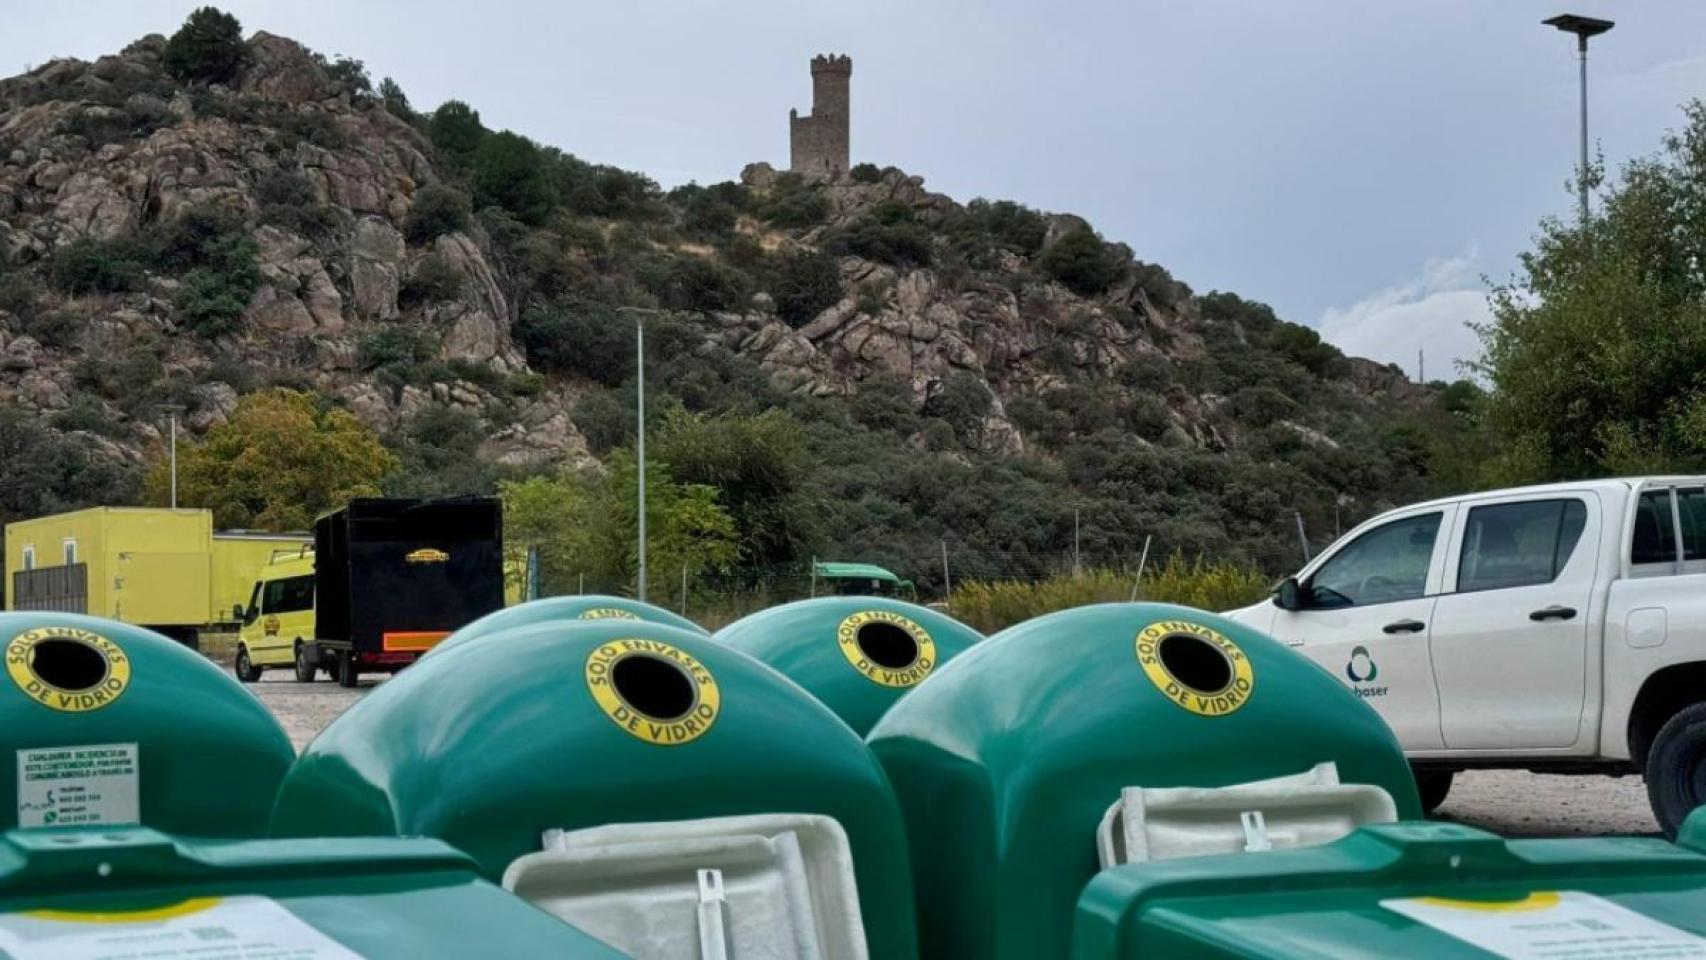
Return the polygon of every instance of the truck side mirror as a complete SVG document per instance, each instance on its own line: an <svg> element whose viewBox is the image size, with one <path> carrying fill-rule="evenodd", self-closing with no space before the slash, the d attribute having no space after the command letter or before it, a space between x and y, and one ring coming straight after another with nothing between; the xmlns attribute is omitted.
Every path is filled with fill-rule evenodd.
<svg viewBox="0 0 1706 960"><path fill-rule="evenodd" d="M1273 594L1275 605L1282 610L1295 611L1302 609L1302 589L1295 576L1285 578L1276 587Z"/></svg>
<svg viewBox="0 0 1706 960"><path fill-rule="evenodd" d="M246 609L244 605L239 603L232 606L232 619L238 622L242 622L246 621Z"/></svg>

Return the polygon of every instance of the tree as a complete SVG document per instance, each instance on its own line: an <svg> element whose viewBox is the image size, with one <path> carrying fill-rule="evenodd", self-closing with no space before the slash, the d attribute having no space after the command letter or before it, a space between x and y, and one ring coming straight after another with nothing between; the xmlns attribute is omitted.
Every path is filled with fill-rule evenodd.
<svg viewBox="0 0 1706 960"><path fill-rule="evenodd" d="M506 579L518 590L524 588L529 553L536 554L542 595L555 595L579 590L579 576L591 572L592 563L590 518L592 510L586 485L571 471L552 476L543 475L499 483L499 493L503 503L504 543Z"/></svg>
<svg viewBox="0 0 1706 960"><path fill-rule="evenodd" d="M277 389L243 396L228 421L208 431L202 441L179 449L179 504L210 508L219 527L297 530L309 528L317 514L337 507L354 497L379 495L379 481L398 465L395 457L381 445L376 435L349 414L308 393ZM171 475L165 458L155 463L148 477L148 498L156 504L166 503Z"/></svg>
<svg viewBox="0 0 1706 960"><path fill-rule="evenodd" d="M1487 479L1500 483L1617 473L1692 472L1706 467L1706 105L1697 100L1686 109L1687 126L1667 138L1659 154L1627 164L1616 183L1602 193L1600 214L1583 223L1547 219L1517 278L1492 291L1492 322L1479 329L1486 353L1477 367L1492 387L1484 409L1500 450Z"/></svg>
<svg viewBox="0 0 1706 960"><path fill-rule="evenodd" d="M386 110L401 119L412 122L416 119L416 115L405 93L397 82L388 76L382 79L378 87L378 95Z"/></svg>
<svg viewBox="0 0 1706 960"><path fill-rule="evenodd" d="M544 163L544 156L534 142L509 130L482 137L474 154L470 181L476 201L482 206L498 205L528 223L541 225L556 206L557 198Z"/></svg>
<svg viewBox="0 0 1706 960"><path fill-rule="evenodd" d="M551 594L577 590L582 576L596 589L631 591L637 572L637 465L629 450L613 453L604 470L567 470L555 476L503 482L498 486L505 505L507 560L512 578L523 575L528 548L539 551L542 591ZM649 463L646 478L647 501L649 588L654 593L668 592L684 569L689 577L728 570L739 554L735 523L718 503L716 490L706 485L677 483L665 464Z"/></svg>
<svg viewBox="0 0 1706 960"><path fill-rule="evenodd" d="M0 407L0 523L93 506L125 505L134 503L139 490L139 473L124 461L97 455L85 437L68 436L45 428L37 418L12 405Z"/></svg>
<svg viewBox="0 0 1706 960"><path fill-rule="evenodd" d="M181 81L190 82L221 83L231 80L247 59L240 22L233 16L210 6L200 8L191 13L181 28L168 40L163 55L163 64L168 72Z"/></svg>
<svg viewBox="0 0 1706 960"><path fill-rule="evenodd" d="M449 100L433 111L428 126L430 139L444 160L454 166L465 168L472 163L475 153L487 134L478 112L466 103L458 100Z"/></svg>
<svg viewBox="0 0 1706 960"><path fill-rule="evenodd" d="M678 408L666 412L656 433L655 454L679 481L712 487L736 523L744 563L768 566L797 560L811 538L812 512L799 487L810 466L800 423L783 411L772 409L754 416L726 413L712 415L691 413Z"/></svg>
<svg viewBox="0 0 1706 960"><path fill-rule="evenodd" d="M1079 229L1065 235L1045 250L1039 260L1039 265L1046 274L1081 296L1091 296L1102 293L1118 275L1123 265L1116 262L1105 243L1089 229Z"/></svg>
<svg viewBox="0 0 1706 960"><path fill-rule="evenodd" d="M774 298L778 314L783 321L796 328L803 326L842 298L844 291L839 265L834 258L821 254L802 254L791 258L785 263L775 285Z"/></svg>

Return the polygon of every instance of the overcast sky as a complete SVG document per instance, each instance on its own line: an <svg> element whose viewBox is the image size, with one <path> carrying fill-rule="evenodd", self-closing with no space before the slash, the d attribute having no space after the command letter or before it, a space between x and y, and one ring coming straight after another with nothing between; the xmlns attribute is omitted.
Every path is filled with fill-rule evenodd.
<svg viewBox="0 0 1706 960"><path fill-rule="evenodd" d="M1424 345L1430 378L1478 350L1463 322L1485 316L1484 280L1508 278L1543 215L1574 215L1566 188L1577 146L1575 41L1538 23L1560 11L1617 19L1615 31L1592 42L1592 136L1611 163L1652 151L1687 99L1706 94L1706 4L1697 0L1288 0L1100 0L930 0L638 0L595 2L496 0L224 0L248 32L263 29L365 61L375 77L394 76L419 109L456 97L474 104L490 127L506 127L587 158L644 171L665 185L733 179L750 160L787 164L787 109L810 110L808 57L829 50L853 56L853 160L897 165L961 200L985 195L1078 214L1200 291L1223 289L1271 303L1285 318L1316 326L1348 351L1414 367ZM148 32L171 33L195 4L178 0L1 0L0 65L9 73L60 55L94 58Z"/></svg>

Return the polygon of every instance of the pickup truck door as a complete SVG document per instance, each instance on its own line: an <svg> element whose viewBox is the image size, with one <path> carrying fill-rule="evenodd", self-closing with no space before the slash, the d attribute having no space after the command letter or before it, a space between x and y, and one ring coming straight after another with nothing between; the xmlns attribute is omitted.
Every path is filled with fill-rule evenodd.
<svg viewBox="0 0 1706 960"><path fill-rule="evenodd" d="M1579 738L1587 684L1589 609L1598 562L1602 510L1593 494L1553 493L1543 497L1509 497L1461 505L1444 590L1435 607L1431 637L1434 667L1439 686L1442 731L1448 749L1535 749L1572 747Z"/></svg>
<svg viewBox="0 0 1706 960"><path fill-rule="evenodd" d="M1325 668L1383 716L1406 750L1441 749L1440 714L1428 636L1455 506L1420 509L1393 517L1338 545L1303 578L1300 587L1303 609L1277 610L1270 633Z"/></svg>

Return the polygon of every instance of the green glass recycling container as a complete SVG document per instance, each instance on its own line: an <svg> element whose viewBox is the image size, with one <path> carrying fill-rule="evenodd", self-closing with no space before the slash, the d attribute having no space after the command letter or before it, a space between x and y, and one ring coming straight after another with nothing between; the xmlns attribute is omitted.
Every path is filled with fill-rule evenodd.
<svg viewBox="0 0 1706 960"><path fill-rule="evenodd" d="M487 878L498 879L518 857L539 851L545 830L775 813L823 815L835 819L847 836L870 956L903 959L917 954L904 825L883 771L865 744L821 704L764 664L697 633L642 621L542 622L491 636L491 649L469 644L425 659L350 707L307 747L285 780L272 822L275 836L394 835L437 837L472 855Z"/></svg>
<svg viewBox="0 0 1706 960"><path fill-rule="evenodd" d="M181 841L147 828L72 828L50 831L26 830L0 834L0 955L15 960L111 957L191 958L286 957L319 960L421 960L480 957L616 960L623 955L479 877L473 861L439 841L418 839Z"/></svg>
<svg viewBox="0 0 1706 960"><path fill-rule="evenodd" d="M915 604L878 597L832 596L791 603L757 612L718 631L713 638L769 664L814 695L857 732L864 735L890 707L938 669L982 639L978 632L946 615Z"/></svg>
<svg viewBox="0 0 1706 960"><path fill-rule="evenodd" d="M943 669L890 709L868 736L894 787L908 825L923 956L1015 960L1066 955L1077 896L1098 868L1096 833L1100 820L1125 787L1224 786L1301 773L1331 760L1343 782L1379 785L1392 795L1400 816L1420 816L1414 783L1400 746L1381 718L1323 670L1267 637L1222 617L1189 608L1147 603L1088 606L1033 619L995 635Z"/></svg>
<svg viewBox="0 0 1706 960"><path fill-rule="evenodd" d="M1706 952L1706 857L1697 849L1649 838L1505 840L1481 830L1449 823L1410 822L1370 826L1327 846L1254 854L1227 854L1121 866L1099 873L1079 897L1071 954L1073 960L1146 960L1150 958L1342 958L1346 960L1457 957L1698 957ZM1696 811L1694 825L1706 829L1706 820Z"/></svg>
<svg viewBox="0 0 1706 960"><path fill-rule="evenodd" d="M574 595L538 599L494 611L464 626L439 642L430 653L441 653L486 636L537 623L592 621L609 619L647 621L702 634L708 633L697 624L664 608L645 602L623 597L600 595Z"/></svg>
<svg viewBox="0 0 1706 960"><path fill-rule="evenodd" d="M138 824L191 837L265 837L276 790L296 755L286 734L265 707L230 676L197 653L152 631L110 620L55 612L0 613L0 641L6 672L0 688L0 829Z"/></svg>

